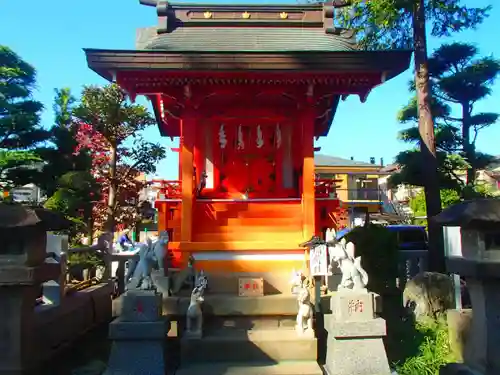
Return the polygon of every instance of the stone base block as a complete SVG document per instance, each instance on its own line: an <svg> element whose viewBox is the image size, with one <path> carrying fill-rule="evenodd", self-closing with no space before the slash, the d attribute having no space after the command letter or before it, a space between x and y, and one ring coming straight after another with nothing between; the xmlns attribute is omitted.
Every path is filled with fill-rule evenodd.
<svg viewBox="0 0 500 375"><path fill-rule="evenodd" d="M114 340L163 340L169 330L164 321L144 322L132 322L122 321L121 318L118 318L109 325L109 339Z"/></svg>
<svg viewBox="0 0 500 375"><path fill-rule="evenodd" d="M390 375L391 373L383 342L380 336L375 338L339 339L328 339L325 368L328 375Z"/></svg>
<svg viewBox="0 0 500 375"><path fill-rule="evenodd" d="M385 349L383 342L383 338L386 334L386 327L385 320L380 318L368 320L346 321L338 321L334 315L325 315L325 327L328 333L325 368L330 375L390 375L391 373Z"/></svg>
<svg viewBox="0 0 500 375"><path fill-rule="evenodd" d="M117 341L113 343L107 369L103 375L165 375L165 368L163 342L160 340L138 340L136 341Z"/></svg>
<svg viewBox="0 0 500 375"><path fill-rule="evenodd" d="M203 336L203 334L201 330L197 331L190 331L186 330L184 333L184 337L188 339L201 339Z"/></svg>
<svg viewBox="0 0 500 375"><path fill-rule="evenodd" d="M369 292L346 290L336 292L331 298L330 305L332 313L338 321L349 321L370 320L375 317L377 294Z"/></svg>
<svg viewBox="0 0 500 375"><path fill-rule="evenodd" d="M334 316L330 315L324 315L324 323L326 330L327 328L329 338L341 339L365 337L384 337L386 334L386 324L384 319L380 318L364 321L358 321L344 322L336 320Z"/></svg>

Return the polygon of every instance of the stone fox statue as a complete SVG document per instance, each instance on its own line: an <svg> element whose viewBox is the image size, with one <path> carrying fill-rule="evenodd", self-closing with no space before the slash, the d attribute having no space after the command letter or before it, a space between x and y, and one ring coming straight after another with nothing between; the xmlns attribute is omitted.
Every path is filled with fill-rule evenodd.
<svg viewBox="0 0 500 375"><path fill-rule="evenodd" d="M169 264L169 259L164 257L167 251L166 247L169 242L169 235L167 231L161 231L157 240L157 241L152 243L152 248L154 256L154 261L155 261L162 276L166 276L166 271L168 271L169 265L167 263L167 270L165 270L165 258Z"/></svg>
<svg viewBox="0 0 500 375"><path fill-rule="evenodd" d="M355 246L352 242L346 243L346 239L343 239L339 242L329 246L328 250L330 258L330 262L337 262L342 273L342 278L338 289L351 289L360 291L365 289L368 282L368 275L361 265L361 257L355 257Z"/></svg>
<svg viewBox="0 0 500 375"><path fill-rule="evenodd" d="M313 311L312 306L310 300L310 294L308 285L304 285L301 289L297 297L298 305L298 311L296 321L296 329L299 334L303 334L306 330L311 332L312 328Z"/></svg>
<svg viewBox="0 0 500 375"><path fill-rule="evenodd" d="M201 337L202 333L203 317L202 312L201 305L204 301L204 289L202 286L198 286L193 289L191 295L190 304L187 310L186 315L186 330L188 335L194 336Z"/></svg>
<svg viewBox="0 0 500 375"><path fill-rule="evenodd" d="M164 249L166 244L168 244L168 232L161 232L159 237L148 238L145 243L141 243L139 246L139 260L133 273L133 277L136 281L131 281L134 285L131 287L143 289L153 289L154 285L151 276L152 269L155 267L159 268L161 272L165 273L164 266Z"/></svg>

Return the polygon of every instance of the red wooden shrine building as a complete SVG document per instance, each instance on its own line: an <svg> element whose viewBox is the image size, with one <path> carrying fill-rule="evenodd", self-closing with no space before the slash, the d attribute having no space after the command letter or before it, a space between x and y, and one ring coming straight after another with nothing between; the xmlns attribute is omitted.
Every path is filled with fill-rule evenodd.
<svg viewBox="0 0 500 375"><path fill-rule="evenodd" d="M352 32L334 27L335 7L326 4L296 5L231 5L171 4L165 1L139 0L144 5L155 6L158 16L158 26L137 30L137 50L85 50L89 67L105 78L118 84L133 98L137 95L145 95L151 100L161 135L180 138L179 159L179 180L166 183L157 203L159 229L171 231L171 247L185 261L191 253L205 270L262 271L279 268L290 270L304 265L304 253L298 244L329 227L340 227L343 219L339 201L333 194L334 182L316 181L314 173L314 139L327 135L340 100L350 94L358 95L364 101L372 89L407 69L410 58L409 51L388 51L368 52L358 50Z"/></svg>

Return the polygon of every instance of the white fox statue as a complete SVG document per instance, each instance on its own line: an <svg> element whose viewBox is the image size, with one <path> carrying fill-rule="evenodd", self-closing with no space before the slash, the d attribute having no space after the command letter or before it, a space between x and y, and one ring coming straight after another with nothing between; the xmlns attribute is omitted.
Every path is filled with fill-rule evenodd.
<svg viewBox="0 0 500 375"><path fill-rule="evenodd" d="M369 279L368 275L361 265L361 257L355 257L355 246L352 242L346 243L345 238L340 241L329 245L328 250L330 259L330 263L337 262L342 273L342 278L338 288L340 290L346 290L344 289L359 291L366 291L366 286L368 283ZM333 230L329 235L335 237L335 231Z"/></svg>

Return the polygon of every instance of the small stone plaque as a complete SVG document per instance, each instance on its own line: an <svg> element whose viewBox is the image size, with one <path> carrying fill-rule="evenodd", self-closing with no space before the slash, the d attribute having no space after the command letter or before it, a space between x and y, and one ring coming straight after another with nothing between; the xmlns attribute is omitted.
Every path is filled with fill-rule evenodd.
<svg viewBox="0 0 500 375"><path fill-rule="evenodd" d="M258 296L264 296L264 282L263 278L239 278L239 296L243 297Z"/></svg>
<svg viewBox="0 0 500 375"><path fill-rule="evenodd" d="M159 320L162 315L162 299L161 294L156 293L153 291L127 291L122 297L122 307L121 320L124 322L154 322Z"/></svg>
<svg viewBox="0 0 500 375"><path fill-rule="evenodd" d="M360 293L353 291L347 292L337 292L331 299L331 309L336 320L343 321L364 321L374 319L374 299L375 295L372 293Z"/></svg>

